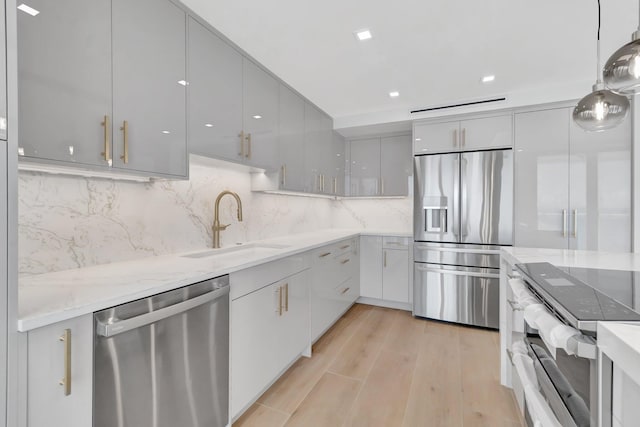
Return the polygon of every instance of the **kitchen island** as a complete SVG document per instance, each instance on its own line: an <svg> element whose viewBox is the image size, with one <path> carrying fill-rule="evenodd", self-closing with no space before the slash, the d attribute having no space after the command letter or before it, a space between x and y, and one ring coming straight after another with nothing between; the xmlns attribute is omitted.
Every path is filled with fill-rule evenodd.
<svg viewBox="0 0 640 427"><path fill-rule="evenodd" d="M524 369L518 370L514 362L513 344L526 336L523 306L519 306L509 283L510 279L520 274L515 268L516 264L533 263L549 263L556 267L565 268L573 268L572 272L584 269L610 270L629 275L632 297L638 284L634 279L636 271L640 271L640 254L532 248L508 247L501 250L500 311L500 332L501 384L513 389L520 408L524 412L525 403L530 408L529 396L525 397L525 386L520 374ZM624 324L617 322L605 322L599 321L597 329L597 338L598 354L591 362L591 375L598 378L596 389L591 391L591 405L597 407L598 425L624 425L620 420L629 418L631 412L637 415L634 405L621 406L615 399L624 393L639 396L636 380L633 372L625 372L625 364L616 366L616 357L620 360L628 360L640 357L638 344L640 333L640 326L636 324ZM638 301L633 299L623 302L638 311ZM612 334L610 328L624 328L624 333ZM602 357L603 351L613 352L614 357ZM613 339L618 345L611 345Z"/></svg>

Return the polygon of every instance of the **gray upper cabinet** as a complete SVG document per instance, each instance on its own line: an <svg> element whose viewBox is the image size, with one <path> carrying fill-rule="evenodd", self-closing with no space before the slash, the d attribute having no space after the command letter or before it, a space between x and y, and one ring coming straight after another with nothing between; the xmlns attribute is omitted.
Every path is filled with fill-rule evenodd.
<svg viewBox="0 0 640 427"><path fill-rule="evenodd" d="M111 2L107 0L88 1L80 0L61 0L54 2L43 0L34 0L28 4L40 12L36 17L17 10L18 28L19 154L26 157L75 163L83 165L108 167L111 147L108 139L111 129L105 134L104 119L111 117ZM105 139L108 146L105 152Z"/></svg>
<svg viewBox="0 0 640 427"><path fill-rule="evenodd" d="M440 123L420 122L415 122L413 133L415 154L426 154L440 152L449 152L512 147L512 123L513 119L511 114L498 116L474 118L466 120Z"/></svg>
<svg viewBox="0 0 640 427"><path fill-rule="evenodd" d="M18 10L19 68L19 121L20 131L19 154L27 158L97 169L115 168L143 176L160 176L187 177L186 136L186 13L169 0L142 0L131 3L124 0L98 0L89 2L77 0L61 0L54 3L41 0L36 0L29 5L40 12L36 17Z"/></svg>
<svg viewBox="0 0 640 427"><path fill-rule="evenodd" d="M243 125L243 110L242 97L243 85L242 76L243 58L240 53L196 20L189 17L189 68L188 88L189 96L188 112L189 122L189 152L199 155L235 161L244 161L244 153L242 153L240 135Z"/></svg>
<svg viewBox="0 0 640 427"><path fill-rule="evenodd" d="M350 196L407 196L409 192L409 183L413 168L413 158L411 150L411 135L394 136L380 137L354 140L350 140Z"/></svg>
<svg viewBox="0 0 640 427"><path fill-rule="evenodd" d="M346 193L346 172L345 174L346 161L345 157L346 151L346 142L344 137L337 132L333 130L333 148L332 153L333 173L331 193L337 196L344 196Z"/></svg>
<svg viewBox="0 0 640 427"><path fill-rule="evenodd" d="M351 161L350 168L350 180L351 184L350 193L351 196L377 196L381 195L380 155L380 138L350 140L350 157Z"/></svg>
<svg viewBox="0 0 640 427"><path fill-rule="evenodd" d="M321 167L322 169L321 158L323 149L322 145L322 112L309 103L305 102L305 115L304 119L305 127L304 135L305 155L304 159L306 175L305 191L316 193L321 193Z"/></svg>
<svg viewBox="0 0 640 427"><path fill-rule="evenodd" d="M5 9L4 5L0 7L0 26L2 30L0 33L0 108L0 140L7 140L7 92L6 59L5 16Z"/></svg>
<svg viewBox="0 0 640 427"><path fill-rule="evenodd" d="M278 148L281 165L280 177L281 183L281 189L291 191L305 191L305 173L304 156L305 148L304 144L305 118L305 103L304 99L288 88L281 84L279 88L279 141Z"/></svg>
<svg viewBox="0 0 640 427"><path fill-rule="evenodd" d="M384 137L380 139L380 153L381 195L386 196L405 196L409 194L409 187L413 173L413 161L411 139L411 135Z"/></svg>
<svg viewBox="0 0 640 427"><path fill-rule="evenodd" d="M248 163L269 170L273 170L280 166L277 160L278 134L279 82L260 67L245 57L243 63L243 110L244 154Z"/></svg>
<svg viewBox="0 0 640 427"><path fill-rule="evenodd" d="M515 125L515 244L519 246L610 251L630 251L631 245L631 121L628 117L619 127L602 132L588 133L576 126L571 119L571 108L557 108L516 114Z"/></svg>
<svg viewBox="0 0 640 427"><path fill-rule="evenodd" d="M161 171L166 175L187 176L186 124L186 12L168 0L137 0L133 2L122 0L112 0L113 24L113 90L114 124L114 167L152 173Z"/></svg>

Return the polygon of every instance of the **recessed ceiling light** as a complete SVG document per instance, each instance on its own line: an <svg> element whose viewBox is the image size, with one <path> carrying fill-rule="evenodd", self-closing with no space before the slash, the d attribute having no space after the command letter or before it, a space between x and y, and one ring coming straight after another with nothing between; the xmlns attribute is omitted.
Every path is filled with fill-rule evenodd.
<svg viewBox="0 0 640 427"><path fill-rule="evenodd" d="M397 91L391 91L393 92L389 92L389 96L393 98L398 97L399 97L399 92Z"/></svg>
<svg viewBox="0 0 640 427"><path fill-rule="evenodd" d="M366 29L362 29L355 32L355 35L358 40L361 41L367 40L372 38L372 34L370 30Z"/></svg>
<svg viewBox="0 0 640 427"><path fill-rule="evenodd" d="M178 84L185 86L188 85L188 82L184 80L180 80L179 82L178 80Z"/></svg>
<svg viewBox="0 0 640 427"><path fill-rule="evenodd" d="M252 117L255 119L260 119L263 117L260 115L253 115Z"/></svg>
<svg viewBox="0 0 640 427"><path fill-rule="evenodd" d="M165 134L170 134L170 131L166 130L163 130L162 133Z"/></svg>
<svg viewBox="0 0 640 427"><path fill-rule="evenodd" d="M213 127L213 124L209 123L208 123L207 124L206 122L205 127L210 127L208 128Z"/></svg>
<svg viewBox="0 0 640 427"><path fill-rule="evenodd" d="M20 156L24 156L25 154L24 149L23 147L19 147L18 149L18 153Z"/></svg>
<svg viewBox="0 0 640 427"><path fill-rule="evenodd" d="M487 75L482 78L482 82L485 83L489 83L494 81L495 79L495 75Z"/></svg>
<svg viewBox="0 0 640 427"><path fill-rule="evenodd" d="M32 16L35 16L39 14L40 12L37 10L25 4L20 4L17 8L22 11Z"/></svg>

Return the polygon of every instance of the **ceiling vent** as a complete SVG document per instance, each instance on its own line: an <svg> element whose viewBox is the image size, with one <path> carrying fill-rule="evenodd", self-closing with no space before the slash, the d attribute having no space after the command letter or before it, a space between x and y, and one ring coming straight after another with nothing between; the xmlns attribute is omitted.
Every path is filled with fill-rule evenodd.
<svg viewBox="0 0 640 427"><path fill-rule="evenodd" d="M446 105L436 106L413 110L410 111L411 114L442 110L444 110L462 107L478 105L497 103L501 103L507 100L506 96L502 96L504 97L499 97L487 99L478 100Z"/></svg>

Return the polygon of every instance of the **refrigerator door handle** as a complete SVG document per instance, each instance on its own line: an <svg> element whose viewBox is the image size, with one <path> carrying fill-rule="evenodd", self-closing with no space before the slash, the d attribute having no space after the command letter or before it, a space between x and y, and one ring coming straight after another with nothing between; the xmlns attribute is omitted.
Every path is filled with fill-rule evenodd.
<svg viewBox="0 0 640 427"><path fill-rule="evenodd" d="M453 221L452 232L457 242L461 242L460 227L460 183L460 166L461 158L458 153L455 160L454 183L454 191L452 207L452 217Z"/></svg>
<svg viewBox="0 0 640 427"><path fill-rule="evenodd" d="M466 169L468 164L467 159L461 156L460 161L460 206L460 212L459 214L460 220L459 241L463 241L468 234L466 231L468 226L467 203L467 171Z"/></svg>

